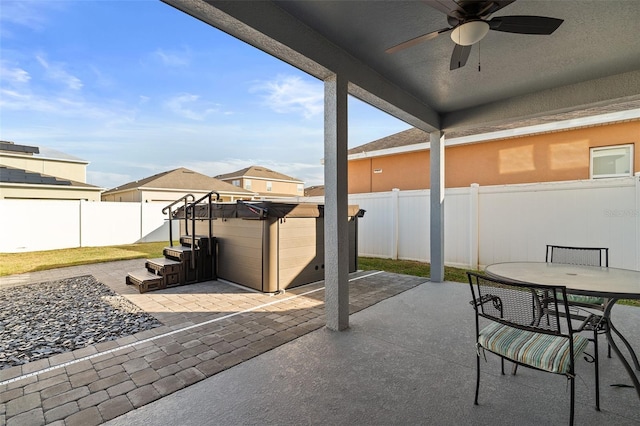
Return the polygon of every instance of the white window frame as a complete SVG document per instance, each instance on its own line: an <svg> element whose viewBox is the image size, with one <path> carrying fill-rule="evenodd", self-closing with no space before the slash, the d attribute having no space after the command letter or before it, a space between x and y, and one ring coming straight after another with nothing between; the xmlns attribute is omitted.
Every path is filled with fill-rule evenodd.
<svg viewBox="0 0 640 426"><path fill-rule="evenodd" d="M590 148L590 178L594 179L620 177L634 176L634 143L631 144L615 145ZM605 153L608 151L627 149L629 149L629 172L594 175L594 158L606 156L598 153Z"/></svg>
<svg viewBox="0 0 640 426"><path fill-rule="evenodd" d="M252 184L252 183L251 179L244 179L244 189L249 190L251 190Z"/></svg>
<svg viewBox="0 0 640 426"><path fill-rule="evenodd" d="M232 179L232 184L235 186L240 187L240 180L238 179L234 179L233 181Z"/></svg>
<svg viewBox="0 0 640 426"><path fill-rule="evenodd" d="M267 181L266 184L266 190L267 192L271 192L272 190L272 183L271 181Z"/></svg>

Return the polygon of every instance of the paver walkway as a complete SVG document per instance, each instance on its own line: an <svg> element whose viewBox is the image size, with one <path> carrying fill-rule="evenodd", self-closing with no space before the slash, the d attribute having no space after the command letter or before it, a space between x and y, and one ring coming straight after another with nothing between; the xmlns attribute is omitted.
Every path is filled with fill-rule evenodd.
<svg viewBox="0 0 640 426"><path fill-rule="evenodd" d="M252 291L229 283L211 281L142 294L124 283L126 273L140 268L142 259L66 268L0 278L0 288L90 274L158 319L164 326L125 337L0 371L0 425L92 425L99 424L160 398L324 326L324 288L322 282L299 287L274 296ZM356 312L427 281L418 277L368 271L350 274L350 313Z"/></svg>

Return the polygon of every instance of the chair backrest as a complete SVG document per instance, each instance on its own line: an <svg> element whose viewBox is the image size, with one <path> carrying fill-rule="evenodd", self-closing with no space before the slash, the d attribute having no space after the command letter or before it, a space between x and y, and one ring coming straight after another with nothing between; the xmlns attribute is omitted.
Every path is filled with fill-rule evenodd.
<svg viewBox="0 0 640 426"><path fill-rule="evenodd" d="M565 246L547 245L546 258L546 262L551 263L558 263L589 266L603 266L608 267L608 248L584 247L571 247Z"/></svg>
<svg viewBox="0 0 640 426"><path fill-rule="evenodd" d="M565 287L506 281L496 279L477 273L467 272L473 298L472 303L476 312L476 331L479 332L479 325L478 318L483 317L492 321L520 329L547 334L557 335L570 338L573 333L567 304L566 291Z"/></svg>

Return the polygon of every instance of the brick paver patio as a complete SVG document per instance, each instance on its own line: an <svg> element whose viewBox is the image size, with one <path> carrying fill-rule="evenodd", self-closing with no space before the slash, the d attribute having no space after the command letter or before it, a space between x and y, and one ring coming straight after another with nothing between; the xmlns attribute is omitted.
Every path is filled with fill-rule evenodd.
<svg viewBox="0 0 640 426"><path fill-rule="evenodd" d="M224 282L212 281L141 294L123 282L126 273L139 268L142 260L135 260L66 268L0 278L0 291L5 287L90 274L158 319L164 326L125 337L0 371L0 425L36 425L51 424L84 426L99 424L167 395L324 326L324 291L322 282L299 287L277 295L266 295ZM425 282L425 278L369 271L351 274L350 287L350 313L358 311Z"/></svg>

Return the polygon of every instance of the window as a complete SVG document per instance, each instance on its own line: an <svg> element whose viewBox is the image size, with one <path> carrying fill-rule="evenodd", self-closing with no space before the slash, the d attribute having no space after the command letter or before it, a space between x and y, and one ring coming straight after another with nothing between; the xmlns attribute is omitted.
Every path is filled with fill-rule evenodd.
<svg viewBox="0 0 640 426"><path fill-rule="evenodd" d="M266 190L267 192L271 192L272 190L272 183L271 181L267 181L266 184Z"/></svg>
<svg viewBox="0 0 640 426"><path fill-rule="evenodd" d="M302 193L304 192L304 185L302 184L297 184L297 192Z"/></svg>
<svg viewBox="0 0 640 426"><path fill-rule="evenodd" d="M251 190L252 183L250 179L245 179L244 182L244 189Z"/></svg>
<svg viewBox="0 0 640 426"><path fill-rule="evenodd" d="M239 187L240 185L240 180L234 180L233 179L232 184L235 186Z"/></svg>
<svg viewBox="0 0 640 426"><path fill-rule="evenodd" d="M595 148L591 148L590 153L590 172L591 178L604 178L628 176L632 176L633 172L633 143L626 145L621 145Z"/></svg>

